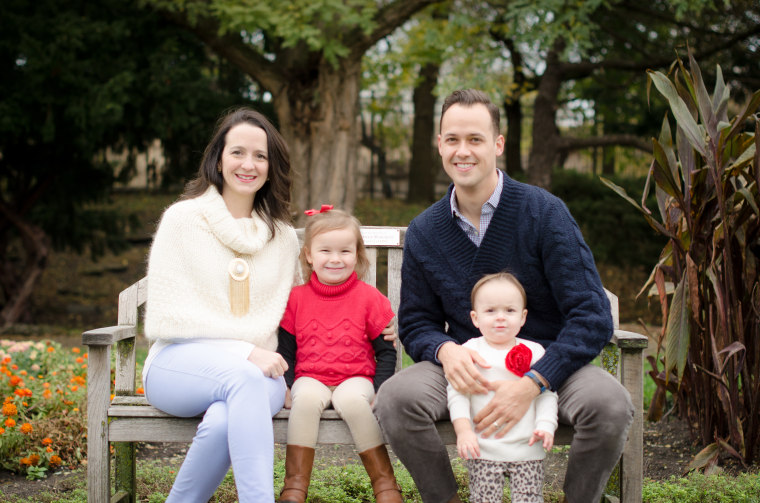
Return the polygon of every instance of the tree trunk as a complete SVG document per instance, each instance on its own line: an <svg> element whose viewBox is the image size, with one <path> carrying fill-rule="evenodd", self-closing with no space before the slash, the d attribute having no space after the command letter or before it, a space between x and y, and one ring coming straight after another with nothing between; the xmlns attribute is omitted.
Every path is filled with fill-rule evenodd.
<svg viewBox="0 0 760 503"><path fill-rule="evenodd" d="M509 51L513 69L513 92L508 93L504 101L507 130L505 141L505 170L512 177L523 172L521 153L522 135L522 111L520 99L525 89L526 77L523 71L523 60L521 52L515 47L514 40L510 38L505 39L499 37Z"/></svg>
<svg viewBox="0 0 760 503"><path fill-rule="evenodd" d="M507 126L507 132L505 140L505 164L506 172L512 177L522 173L521 144L522 142L522 111L519 96L504 101Z"/></svg>
<svg viewBox="0 0 760 503"><path fill-rule="evenodd" d="M318 75L313 82L295 81L283 83L283 89L274 96L274 108L281 126L280 130L289 146L293 171L292 208L299 219L305 209L317 208L322 204L331 204L352 212L356 197L357 152L360 138L358 117L359 113L358 99L361 61L344 59L337 68L326 62L319 66Z"/></svg>
<svg viewBox="0 0 760 503"><path fill-rule="evenodd" d="M534 118L532 136L532 143L528 168L528 183L547 189L551 189L551 182L552 170L558 158L558 150L560 137L556 124L556 112L558 105L557 99L562 81L562 67L558 57L561 52L561 44L555 44L554 48L547 54L546 63L546 69L540 80L534 105Z"/></svg>
<svg viewBox="0 0 760 503"><path fill-rule="evenodd" d="M4 204L0 203L0 211L3 215L19 233L25 257L23 271L15 270L7 264L3 265L2 285L5 303L0 311L0 323L5 327L19 321L33 292L35 286L45 268L49 250L48 238L41 229L25 221ZM9 249L5 245L4 250Z"/></svg>
<svg viewBox="0 0 760 503"><path fill-rule="evenodd" d="M414 116L412 146L412 154L409 169L407 202L414 203L432 203L435 199L435 181L438 164L435 159L433 141L435 126L435 110L436 98L433 92L438 80L440 66L435 63L427 63L419 70L420 81L414 89L413 97L414 109Z"/></svg>

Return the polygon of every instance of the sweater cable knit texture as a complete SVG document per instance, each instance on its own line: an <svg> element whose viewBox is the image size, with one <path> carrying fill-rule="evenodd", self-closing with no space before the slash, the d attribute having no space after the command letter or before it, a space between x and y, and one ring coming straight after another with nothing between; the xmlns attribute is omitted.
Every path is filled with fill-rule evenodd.
<svg viewBox="0 0 760 503"><path fill-rule="evenodd" d="M505 175L500 201L480 247L474 246L451 216L450 192L411 222L405 238L399 322L400 337L406 350L415 361L436 361L435 351L443 342L452 341L460 344L480 334L470 320L470 292L476 281L485 274L506 270L514 274L526 289L528 316L520 337L539 343L546 348L546 355L532 367L546 378L555 391L575 371L593 359L611 338L613 328L609 304L596 269L591 252L583 240L580 230L563 202L543 189L518 182Z"/></svg>

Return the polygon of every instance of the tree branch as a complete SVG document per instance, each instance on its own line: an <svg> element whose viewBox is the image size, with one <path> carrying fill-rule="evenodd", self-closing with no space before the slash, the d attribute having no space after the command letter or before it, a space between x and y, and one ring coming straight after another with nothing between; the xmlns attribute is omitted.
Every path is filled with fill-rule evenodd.
<svg viewBox="0 0 760 503"><path fill-rule="evenodd" d="M595 147L616 146L623 146L635 148L648 153L652 153L652 147L651 142L647 141L640 137L628 134L612 134L586 138L570 137L560 137L558 140L558 150L565 152Z"/></svg>
<svg viewBox="0 0 760 503"><path fill-rule="evenodd" d="M365 52L383 38L391 33L417 12L430 5L442 2L442 0L395 0L388 3L378 10L374 17L375 26L371 33L367 34L361 34L355 38L356 42L350 45L352 57L362 57Z"/></svg>
<svg viewBox="0 0 760 503"><path fill-rule="evenodd" d="M265 58L261 53L245 43L239 35L228 34L220 35L218 21L210 18L200 17L194 25L189 21L185 13L163 11L162 14L170 21L189 30L221 57L230 62L259 83L264 88L273 92L278 89L286 78L280 66Z"/></svg>

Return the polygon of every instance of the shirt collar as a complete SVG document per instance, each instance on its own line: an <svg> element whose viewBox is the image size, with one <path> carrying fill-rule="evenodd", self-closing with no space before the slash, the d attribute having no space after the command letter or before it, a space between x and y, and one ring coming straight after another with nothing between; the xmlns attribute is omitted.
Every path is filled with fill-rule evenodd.
<svg viewBox="0 0 760 503"><path fill-rule="evenodd" d="M500 200L503 187L504 173L499 169L497 169L498 177L498 181L493 193L483 206L489 205L492 211L496 209ZM461 215L456 198L456 188L454 185L450 197L450 205L452 217Z"/></svg>

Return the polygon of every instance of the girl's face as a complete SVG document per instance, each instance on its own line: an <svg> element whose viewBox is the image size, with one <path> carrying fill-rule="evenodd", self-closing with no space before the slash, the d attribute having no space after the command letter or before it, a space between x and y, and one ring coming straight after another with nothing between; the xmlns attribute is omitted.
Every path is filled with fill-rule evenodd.
<svg viewBox="0 0 760 503"><path fill-rule="evenodd" d="M247 123L240 123L229 130L225 138L225 143L221 159L221 167L223 179L223 186L222 195L228 205L235 204L248 205L248 217L255 193L266 183L268 175L268 158L267 135L263 129Z"/></svg>
<svg viewBox="0 0 760 503"><path fill-rule="evenodd" d="M506 349L512 346L516 337L525 323L527 314L521 293L517 287L509 281L501 280L494 280L483 284L477 292L471 316L474 325L478 328L491 346L498 349Z"/></svg>
<svg viewBox="0 0 760 503"><path fill-rule="evenodd" d="M345 228L320 233L312 238L310 247L305 250L306 259L316 274L321 283L328 285L339 285L346 281L354 270L357 262L357 239L353 229Z"/></svg>

